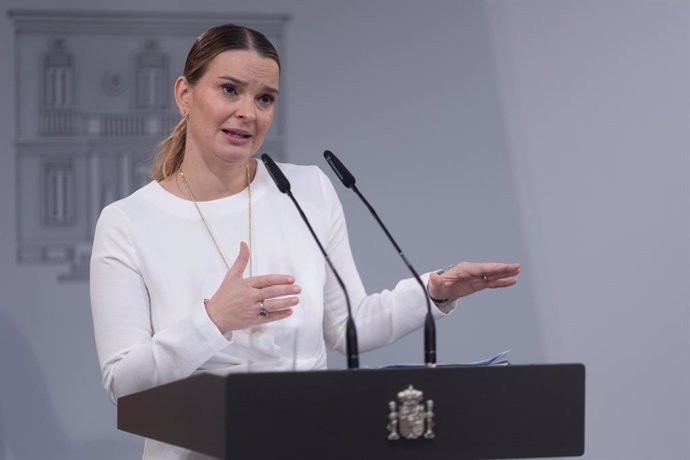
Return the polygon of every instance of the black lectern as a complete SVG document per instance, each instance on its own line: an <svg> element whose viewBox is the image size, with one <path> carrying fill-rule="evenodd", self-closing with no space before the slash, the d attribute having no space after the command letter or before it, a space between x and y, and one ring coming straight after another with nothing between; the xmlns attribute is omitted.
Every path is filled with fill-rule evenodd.
<svg viewBox="0 0 690 460"><path fill-rule="evenodd" d="M202 374L121 398L118 402L118 429L226 459L274 460L278 458L321 459L483 459L578 456L584 453L585 368L580 364L553 365L464 367L236 374L225 376Z"/></svg>

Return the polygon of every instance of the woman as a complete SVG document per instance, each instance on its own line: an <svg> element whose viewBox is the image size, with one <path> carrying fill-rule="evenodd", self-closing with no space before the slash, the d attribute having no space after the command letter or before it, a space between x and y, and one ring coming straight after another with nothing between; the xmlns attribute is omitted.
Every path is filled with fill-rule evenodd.
<svg viewBox="0 0 690 460"><path fill-rule="evenodd" d="M104 208L97 225L91 263L91 296L97 347L105 388L112 399L189 376L200 371L225 373L254 369L320 369L326 367L326 346L343 352L346 309L343 293L289 200L276 189L262 164L251 157L261 146L270 127L279 90L280 60L272 44L258 32L231 24L210 29L196 40L188 56L183 75L176 80L173 93L182 118L175 130L160 146L152 174L154 180L130 196ZM358 330L361 351L386 345L421 326L425 313L425 298L414 280L403 280L392 290L367 296L352 258L342 209L331 183L317 167L285 164L281 166L348 289ZM430 297L437 299L436 318L453 310L456 299L482 289L514 285L520 266L516 264L479 264L463 262L440 274L423 275ZM144 458L203 458L188 451L147 439Z"/></svg>

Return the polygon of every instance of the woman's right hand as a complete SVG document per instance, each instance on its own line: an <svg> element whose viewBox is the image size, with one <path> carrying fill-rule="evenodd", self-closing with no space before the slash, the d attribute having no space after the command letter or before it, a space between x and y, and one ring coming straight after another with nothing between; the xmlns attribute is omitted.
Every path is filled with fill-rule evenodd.
<svg viewBox="0 0 690 460"><path fill-rule="evenodd" d="M297 295L301 290L291 275L263 275L244 278L243 274L249 260L249 249L244 241L240 245L240 252L215 294L205 303L208 315L223 334L229 331L239 330L262 324L287 318L293 313L292 308L300 302ZM268 314L260 315L263 308Z"/></svg>

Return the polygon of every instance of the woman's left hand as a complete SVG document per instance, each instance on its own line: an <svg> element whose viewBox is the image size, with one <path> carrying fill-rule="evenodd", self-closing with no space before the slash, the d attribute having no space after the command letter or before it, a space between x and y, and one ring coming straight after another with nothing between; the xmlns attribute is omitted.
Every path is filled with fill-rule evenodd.
<svg viewBox="0 0 690 460"><path fill-rule="evenodd" d="M454 300L487 288L501 288L511 286L517 283L517 276L520 272L520 264L460 262L440 274L432 272L429 279L428 288L429 295L434 299L441 300Z"/></svg>

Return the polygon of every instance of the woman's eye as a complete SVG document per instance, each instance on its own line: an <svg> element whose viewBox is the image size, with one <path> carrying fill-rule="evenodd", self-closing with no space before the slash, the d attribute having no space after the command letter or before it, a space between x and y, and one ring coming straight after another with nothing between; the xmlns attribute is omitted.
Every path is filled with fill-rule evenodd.
<svg viewBox="0 0 690 460"><path fill-rule="evenodd" d="M221 89L224 94L228 94L233 95L237 94L236 87L233 85L226 84L221 86Z"/></svg>
<svg viewBox="0 0 690 460"><path fill-rule="evenodd" d="M275 101L275 97L272 95L266 94L259 97L258 100L260 104L265 105L267 106L273 104Z"/></svg>

